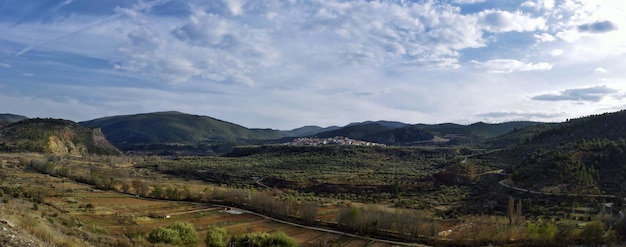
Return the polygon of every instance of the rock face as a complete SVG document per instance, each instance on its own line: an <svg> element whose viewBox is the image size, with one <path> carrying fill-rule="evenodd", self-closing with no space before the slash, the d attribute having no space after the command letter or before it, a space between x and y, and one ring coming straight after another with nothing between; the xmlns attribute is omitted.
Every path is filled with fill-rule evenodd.
<svg viewBox="0 0 626 247"><path fill-rule="evenodd" d="M23 230L4 220L0 220L0 246L7 247L44 247L51 246L47 244L27 233Z"/></svg>
<svg viewBox="0 0 626 247"><path fill-rule="evenodd" d="M110 143L108 141L100 129L92 129L84 127L72 121L57 119L28 119L0 128L0 151L17 152L37 152L58 155L66 155L81 156L87 154L118 155L122 153Z"/></svg>

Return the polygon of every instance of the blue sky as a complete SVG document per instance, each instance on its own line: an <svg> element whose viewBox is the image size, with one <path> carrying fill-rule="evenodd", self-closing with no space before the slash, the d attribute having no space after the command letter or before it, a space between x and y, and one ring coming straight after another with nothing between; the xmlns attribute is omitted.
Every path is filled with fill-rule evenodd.
<svg viewBox="0 0 626 247"><path fill-rule="evenodd" d="M514 120L557 121L626 108L626 5L620 1L539 0L517 1L510 0L394 1L283 0L156 0L2 0L0 6L0 113L12 113L35 117L52 117L81 121L106 116L171 110L214 117L248 127L288 129L309 125L329 126L369 120L391 120L409 123L445 123L501 122Z"/></svg>

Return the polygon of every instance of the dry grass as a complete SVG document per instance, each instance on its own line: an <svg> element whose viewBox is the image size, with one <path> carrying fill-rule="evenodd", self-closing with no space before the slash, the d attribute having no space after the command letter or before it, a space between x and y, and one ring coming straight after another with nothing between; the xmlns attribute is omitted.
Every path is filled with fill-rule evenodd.
<svg viewBox="0 0 626 247"><path fill-rule="evenodd" d="M3 206L0 211L0 218L19 228L23 229L25 232L42 241L49 244L50 246L69 247L92 246L92 245L80 239L66 235L60 231L59 231L57 227L53 226L45 219L27 210L20 209Z"/></svg>

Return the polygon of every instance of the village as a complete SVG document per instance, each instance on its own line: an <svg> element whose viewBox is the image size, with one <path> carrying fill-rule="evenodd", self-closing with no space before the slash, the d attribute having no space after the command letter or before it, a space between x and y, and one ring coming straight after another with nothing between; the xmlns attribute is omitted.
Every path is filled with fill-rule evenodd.
<svg viewBox="0 0 626 247"><path fill-rule="evenodd" d="M382 144L364 141L356 140L341 136L336 136L331 138L320 138L308 137L298 138L291 141L292 142L285 143L285 145L309 145L313 146L320 145L344 145L367 146L387 146Z"/></svg>

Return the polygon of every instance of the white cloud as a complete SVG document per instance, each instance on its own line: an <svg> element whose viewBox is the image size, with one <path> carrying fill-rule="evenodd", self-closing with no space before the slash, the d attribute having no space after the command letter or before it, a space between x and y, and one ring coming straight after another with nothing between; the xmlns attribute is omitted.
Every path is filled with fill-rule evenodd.
<svg viewBox="0 0 626 247"><path fill-rule="evenodd" d="M230 12L233 16L237 16L243 14L244 12L243 7L247 2L247 0L222 0L224 3L228 8Z"/></svg>
<svg viewBox="0 0 626 247"><path fill-rule="evenodd" d="M537 10L550 10L554 8L555 6L555 0L535 0L533 1L527 1L521 4L521 7L524 7L533 8Z"/></svg>
<svg viewBox="0 0 626 247"><path fill-rule="evenodd" d="M564 50L560 49L553 49L555 50L551 50L550 53L551 56L561 56L559 55L563 54Z"/></svg>
<svg viewBox="0 0 626 247"><path fill-rule="evenodd" d="M487 0L454 0L455 3L460 4L472 4L485 2Z"/></svg>
<svg viewBox="0 0 626 247"><path fill-rule="evenodd" d="M496 59L494 60L489 60L483 63L475 61L474 62L477 66L486 70L491 73L509 73L521 71L532 71L536 70L541 71L552 70L552 65L548 63L543 62L537 63L526 63L518 60L510 59Z"/></svg>
<svg viewBox="0 0 626 247"><path fill-rule="evenodd" d="M594 70L596 73L606 73L607 71L607 70L601 67L599 67Z"/></svg>
<svg viewBox="0 0 626 247"><path fill-rule="evenodd" d="M556 37L547 33L543 33L541 34L534 34L533 37L539 41L542 42L551 42L556 40Z"/></svg>
<svg viewBox="0 0 626 247"><path fill-rule="evenodd" d="M525 32L539 30L546 30L546 20L541 17L536 18L518 11L516 12L510 12L490 9L477 13L478 22L486 31L495 32L511 32L509 31Z"/></svg>
<svg viewBox="0 0 626 247"><path fill-rule="evenodd" d="M27 92L21 85L58 84L60 89L49 95L62 98L65 94L84 95L81 103L99 105L94 111L115 114L141 111L174 110L209 115L253 127L266 126L297 126L301 124L338 124L375 118L434 123L443 121L489 119L505 120L522 118L559 119L564 111L570 117L583 113L593 113L598 104L624 105L620 100L603 97L601 101L551 100L530 100L538 94L553 99L588 95L571 89L584 88L595 78L611 88L617 88L614 81L626 76L620 69L625 66L626 43L624 11L616 1L520 1L516 3L478 4L483 0L429 1L364 0L274 1L149 1L130 0L101 11L75 9L79 1L57 4L60 15L51 17L49 21L25 21L16 26L6 16L19 12L0 9L0 25L1 82L4 92ZM70 85L95 85L111 83L119 87L132 86L132 90L88 88L78 93ZM109 98L109 94L118 94L135 99ZM600 77L601 68L612 73ZM30 78L22 75L26 72L38 76ZM20 57L10 57L22 50ZM483 9L495 5L500 9ZM527 81L536 82L529 88ZM102 95L90 91L108 92ZM475 112L486 112L478 117Z"/></svg>

